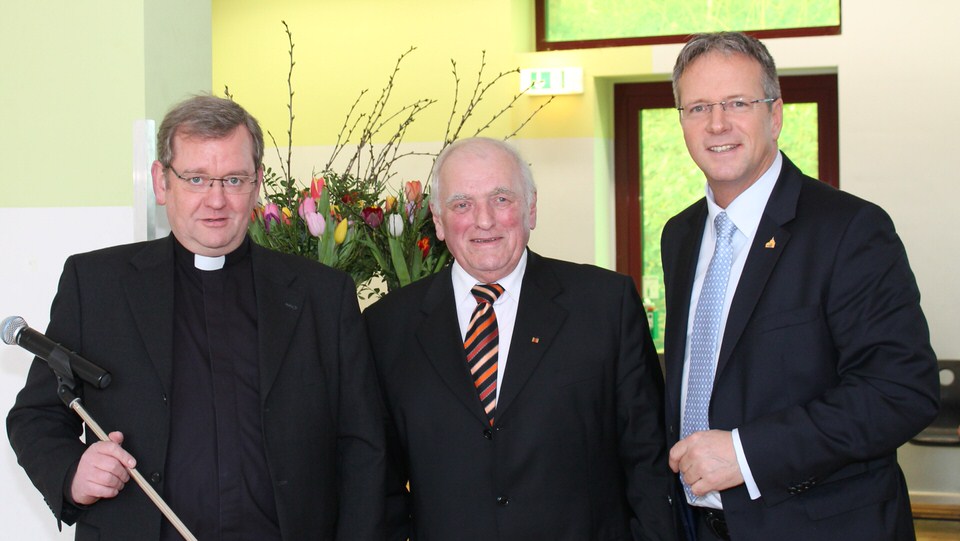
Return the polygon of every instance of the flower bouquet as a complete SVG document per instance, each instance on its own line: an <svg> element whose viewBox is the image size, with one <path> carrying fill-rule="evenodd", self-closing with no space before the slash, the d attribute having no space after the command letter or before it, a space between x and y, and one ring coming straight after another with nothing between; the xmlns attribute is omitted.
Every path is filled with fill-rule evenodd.
<svg viewBox="0 0 960 541"><path fill-rule="evenodd" d="M399 189L390 188L395 163L404 157L425 154L399 150L407 129L421 111L435 103L435 99L419 99L389 113L388 104L403 59L416 49L411 48L399 57L386 85L368 112L361 113L356 110L367 91L362 91L346 116L330 158L318 175L315 171L309 187L302 187L291 174L293 116L293 38L289 27L283 22L289 41L288 103L289 115L287 157L280 156L281 173L265 168L263 202L252 214L249 232L255 242L278 251L302 255L347 272L356 283L361 299L385 294L378 284L384 284L387 291L400 287L441 270L450 261L450 252L437 237L429 205L429 194L420 180L405 181ZM459 115L457 107L460 83L456 63L451 60L455 84L454 100L441 150L426 155L434 158L448 145L457 139L486 91L519 69L499 73L489 81L484 81L485 53L472 94ZM524 92L519 92L473 135L478 135L509 109ZM514 135L553 98L534 110L508 138ZM349 146L345 167L335 168L333 164ZM398 126L394 132L379 136L386 125ZM268 130L279 156L279 145ZM375 136L386 142L373 144Z"/></svg>

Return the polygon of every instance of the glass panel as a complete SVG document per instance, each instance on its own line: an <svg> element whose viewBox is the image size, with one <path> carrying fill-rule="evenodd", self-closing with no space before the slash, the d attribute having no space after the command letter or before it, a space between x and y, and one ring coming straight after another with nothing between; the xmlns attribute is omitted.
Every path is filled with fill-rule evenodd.
<svg viewBox="0 0 960 541"><path fill-rule="evenodd" d="M684 35L693 33L726 30L775 30L780 29L840 26L840 0L806 0L802 2L785 2L778 0L544 0L546 36L548 42Z"/></svg>
<svg viewBox="0 0 960 541"><path fill-rule="evenodd" d="M676 110L671 108L658 109L645 109L640 111L641 146L640 153L641 166L643 275L642 294L647 309L654 341L659 352L663 350L663 334L665 318L663 280L660 253L660 237L665 221L704 196L704 177L686 150ZM780 147L800 169L809 175L816 176L818 171L817 108L816 103L796 103L784 105L785 125L779 140Z"/></svg>

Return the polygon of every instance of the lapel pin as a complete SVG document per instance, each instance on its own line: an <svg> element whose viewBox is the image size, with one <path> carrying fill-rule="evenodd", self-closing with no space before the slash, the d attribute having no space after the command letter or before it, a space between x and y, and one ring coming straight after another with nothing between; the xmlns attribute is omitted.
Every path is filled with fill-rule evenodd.
<svg viewBox="0 0 960 541"><path fill-rule="evenodd" d="M775 238L771 236L771 239L763 246L766 248L775 248L776 244Z"/></svg>
<svg viewBox="0 0 960 541"><path fill-rule="evenodd" d="M532 337L531 339L531 343L536 344L538 344L540 340L540 338L538 337Z"/></svg>

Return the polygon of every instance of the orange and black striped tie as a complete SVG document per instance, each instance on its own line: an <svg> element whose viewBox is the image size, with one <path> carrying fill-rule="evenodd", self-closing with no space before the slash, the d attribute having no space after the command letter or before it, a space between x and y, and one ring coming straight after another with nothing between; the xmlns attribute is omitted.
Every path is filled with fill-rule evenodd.
<svg viewBox="0 0 960 541"><path fill-rule="evenodd" d="M471 373L482 405L492 427L497 401L497 375L499 334L495 312L492 305L504 291L503 287L496 283L492 284L477 284L471 291L477 301L477 305L471 317L464 343L468 368Z"/></svg>

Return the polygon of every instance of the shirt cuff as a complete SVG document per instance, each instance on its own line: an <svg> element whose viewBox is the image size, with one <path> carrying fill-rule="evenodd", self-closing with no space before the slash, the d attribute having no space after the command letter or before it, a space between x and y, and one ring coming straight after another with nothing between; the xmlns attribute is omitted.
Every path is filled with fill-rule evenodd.
<svg viewBox="0 0 960 541"><path fill-rule="evenodd" d="M738 429L733 429L732 434L733 443L738 464L746 487L751 500L755 500L761 497L761 493L753 477L745 456L740 439Z"/></svg>

